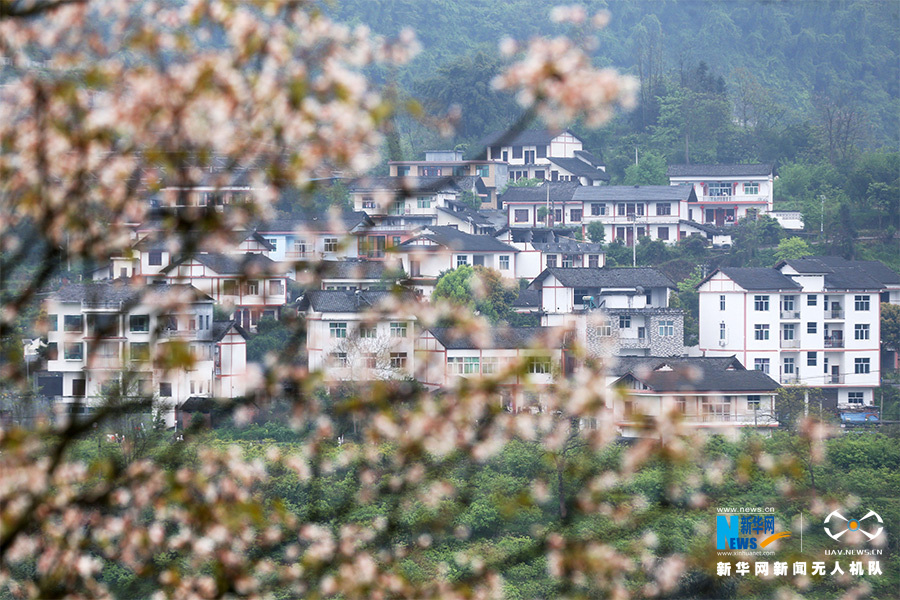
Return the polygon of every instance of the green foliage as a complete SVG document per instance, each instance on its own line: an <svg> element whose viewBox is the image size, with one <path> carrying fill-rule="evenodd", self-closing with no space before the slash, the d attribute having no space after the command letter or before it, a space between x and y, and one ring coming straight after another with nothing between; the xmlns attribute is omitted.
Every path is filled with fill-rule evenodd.
<svg viewBox="0 0 900 600"><path fill-rule="evenodd" d="M608 244L605 248L606 264L611 267L622 266L632 266L633 262L633 250L617 240Z"/></svg>
<svg viewBox="0 0 900 600"><path fill-rule="evenodd" d="M461 193L457 199L457 201L474 210L480 210L482 202L480 197L475 194L472 191L466 190Z"/></svg>
<svg viewBox="0 0 900 600"><path fill-rule="evenodd" d="M807 243L799 237L788 237L779 241L775 256L776 261L799 259L814 254Z"/></svg>
<svg viewBox="0 0 900 600"><path fill-rule="evenodd" d="M625 177L623 183L626 185L668 185L667 168L667 164L663 157L652 152L648 152L639 158L638 164L632 165L625 169Z"/></svg>
<svg viewBox="0 0 900 600"><path fill-rule="evenodd" d="M587 236L590 241L594 243L604 243L605 239L605 228L602 222L596 221L592 221L587 227Z"/></svg>
<svg viewBox="0 0 900 600"><path fill-rule="evenodd" d="M510 181L507 185L507 187L538 187L544 183L543 179L531 178L521 178L514 181Z"/></svg>
<svg viewBox="0 0 900 600"><path fill-rule="evenodd" d="M880 337L882 346L887 349L891 349L900 351L900 305L885 303L881 303L881 321L880 325L881 329Z"/></svg>
<svg viewBox="0 0 900 600"><path fill-rule="evenodd" d="M257 332L247 341L247 361L252 362L263 362L268 354L277 355L283 352L289 347L295 328L291 326L287 326L281 321L270 318L262 318L257 325Z"/></svg>
<svg viewBox="0 0 900 600"><path fill-rule="evenodd" d="M519 288L507 285L498 271L480 266L463 265L455 269L442 273L437 282L432 297L433 301L446 300L454 304L466 307L481 314L493 324L506 323L517 316L512 309L512 304L518 296Z"/></svg>
<svg viewBox="0 0 900 600"><path fill-rule="evenodd" d="M699 344L699 293L697 288L703 279L703 270L699 266L694 269L690 276L677 283L677 291L673 297L671 305L676 308L684 309L684 344L690 346Z"/></svg>

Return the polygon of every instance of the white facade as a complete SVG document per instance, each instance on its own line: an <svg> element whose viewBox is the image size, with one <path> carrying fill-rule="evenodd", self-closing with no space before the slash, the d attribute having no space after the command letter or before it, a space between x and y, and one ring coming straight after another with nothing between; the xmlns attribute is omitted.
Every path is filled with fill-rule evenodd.
<svg viewBox="0 0 900 600"><path fill-rule="evenodd" d="M772 213L774 209L774 173L772 165L670 165L669 170L669 181L672 186L690 185L696 193L696 201L690 203L688 219L702 223L720 226L733 225L752 211L759 215Z"/></svg>
<svg viewBox="0 0 900 600"><path fill-rule="evenodd" d="M784 270L786 283L755 289L743 288L734 278L740 279L742 269L716 271L699 286L700 349L707 356L736 355L747 367L764 371L782 384L799 384L830 390L836 394L838 407L873 405L873 389L880 383L880 322L879 289L840 290L826 289L823 275L800 275Z"/></svg>

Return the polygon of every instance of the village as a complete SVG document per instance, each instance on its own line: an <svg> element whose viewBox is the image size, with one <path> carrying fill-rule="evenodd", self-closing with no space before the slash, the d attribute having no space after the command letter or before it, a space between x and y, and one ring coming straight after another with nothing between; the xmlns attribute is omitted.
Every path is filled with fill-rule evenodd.
<svg viewBox="0 0 900 600"><path fill-rule="evenodd" d="M88 413L102 402L112 382L134 394L154 396L168 426L183 429L194 412L208 412L211 398L240 398L252 393L247 347L261 324L277 322L288 309L305 321L304 349L296 359L331 385L382 380L415 380L430 390L451 389L460 378L504 375L497 401L507 412L540 411L556 382L600 363L609 391L608 407L620 436L640 436L641 424L674 402L686 423L702 428L779 427L778 392L787 385L817 390L820 408L851 422L879 420L875 389L881 385L880 303L900 304L900 277L878 261L852 261L833 255L785 259L770 267L724 267L708 271L696 287L699 299L698 344L685 345L685 308L672 305L677 282L654 266L609 266L604 241L636 254L640 239L672 245L689 240L703 247L728 250L735 226L743 220L774 219L788 235L803 229L800 212L775 210L773 164L668 165L669 185L610 185L605 168L570 130L530 129L514 135L498 133L484 137L481 155L467 160L461 151L427 151L423 160L389 162L389 175L323 181L324 188L345 186L348 205L305 210L235 228L228 243L184 249L162 235L162 220L181 213L225 212L263 190L253 188L252 168L223 180L211 169L209 186L165 186L151 196L153 218L133 225L131 251L90 270L83 281L72 281L46 295L42 308L46 336L25 346L33 367L35 389L63 414ZM460 335L439 322L425 324L419 317L448 273L468 271L494 276L517 293L511 309L519 316L478 335ZM193 359L188 369L162 369L156 360L167 344L183 344ZM175 312L156 299L175 295L179 301ZM509 366L525 362L524 372Z"/></svg>

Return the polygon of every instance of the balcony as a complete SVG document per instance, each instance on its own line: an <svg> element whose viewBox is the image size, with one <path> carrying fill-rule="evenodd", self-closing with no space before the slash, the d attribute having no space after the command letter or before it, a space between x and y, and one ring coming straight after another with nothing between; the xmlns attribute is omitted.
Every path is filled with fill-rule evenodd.
<svg viewBox="0 0 900 600"><path fill-rule="evenodd" d="M781 348L800 348L800 339L781 339Z"/></svg>
<svg viewBox="0 0 900 600"><path fill-rule="evenodd" d="M797 383L799 380L799 372L795 368L795 371L791 373L782 373L780 377L782 383Z"/></svg>
<svg viewBox="0 0 900 600"><path fill-rule="evenodd" d="M648 337L619 337L619 344L621 348L650 348L650 342Z"/></svg>
<svg viewBox="0 0 900 600"><path fill-rule="evenodd" d="M796 310L781 310L781 320L800 320L800 312Z"/></svg>
<svg viewBox="0 0 900 600"><path fill-rule="evenodd" d="M697 197L701 203L710 202L720 202L757 203L768 204L768 197L761 195L715 195L717 196L702 195Z"/></svg>
<svg viewBox="0 0 900 600"><path fill-rule="evenodd" d="M831 384L844 384L844 374L837 374L833 373L826 376L826 383Z"/></svg>
<svg viewBox="0 0 900 600"><path fill-rule="evenodd" d="M844 348L844 339L841 337L826 337L824 340L824 348Z"/></svg>
<svg viewBox="0 0 900 600"><path fill-rule="evenodd" d="M844 311L839 308L835 309L825 310L825 319L844 319Z"/></svg>

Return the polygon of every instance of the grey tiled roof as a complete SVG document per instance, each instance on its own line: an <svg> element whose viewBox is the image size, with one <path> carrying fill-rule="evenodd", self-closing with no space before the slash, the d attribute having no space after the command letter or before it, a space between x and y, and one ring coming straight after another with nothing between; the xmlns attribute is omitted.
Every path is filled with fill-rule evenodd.
<svg viewBox="0 0 900 600"><path fill-rule="evenodd" d="M580 159L585 160L592 166L597 167L602 165L601 161L595 157L592 153L584 150L574 151L575 156Z"/></svg>
<svg viewBox="0 0 900 600"><path fill-rule="evenodd" d="M194 301L212 301L212 298L187 284L168 284L158 283L136 286L131 284L126 280L118 280L99 282L66 284L50 296L63 303L75 303L79 302L96 303L135 303L145 296L188 293Z"/></svg>
<svg viewBox="0 0 900 600"><path fill-rule="evenodd" d="M321 269L323 279L356 279L379 280L383 278L390 270L384 261L373 261L362 259L348 259L337 261L321 261L319 265Z"/></svg>
<svg viewBox="0 0 900 600"><path fill-rule="evenodd" d="M565 202L572 201L577 190L583 187L577 182L545 182L537 187L521 187L511 186L500 196L500 200L505 204L522 202L529 203L539 203L547 201L549 187L549 198L551 202Z"/></svg>
<svg viewBox="0 0 900 600"><path fill-rule="evenodd" d="M395 299L400 301L402 305L409 306L409 302L416 302L416 297L412 292L406 293L399 296L392 291L379 290L375 291L371 290L344 291L326 290L310 290L303 295L300 302L300 310L306 310L310 307L314 312L331 313L349 313L364 312L370 310L376 310Z"/></svg>
<svg viewBox="0 0 900 600"><path fill-rule="evenodd" d="M257 225L256 230L262 234L285 233L292 233L299 230L333 232L337 228L341 228L345 231L349 231L359 225L374 225L374 223L364 211L346 211L333 218L329 213L303 215L294 217L270 220Z"/></svg>
<svg viewBox="0 0 900 600"><path fill-rule="evenodd" d="M786 264L792 267L800 273L811 274L824 274L825 285L826 289L837 290L866 290L881 289L887 286L894 287L900 285L900 276L882 263L875 261L851 261L838 256L805 257L807 258L783 261L776 266L776 270Z"/></svg>
<svg viewBox="0 0 900 600"><path fill-rule="evenodd" d="M699 358L658 359L633 365L623 377L631 376L645 384L650 389L657 392L738 392L742 393L757 392L772 392L781 387L778 383L761 371L734 368L729 370L727 362L734 358L719 359Z"/></svg>
<svg viewBox="0 0 900 600"><path fill-rule="evenodd" d="M532 289L536 289L551 274L566 287L579 288L635 288L639 286L645 288L662 287L675 288L674 282L657 269L648 267L624 268L592 268L586 267L564 268L559 267L546 269L531 283Z"/></svg>
<svg viewBox="0 0 900 600"><path fill-rule="evenodd" d="M718 270L734 281L744 289L750 291L764 291L797 290L801 289L801 285L774 268L746 267L726 267Z"/></svg>
<svg viewBox="0 0 900 600"><path fill-rule="evenodd" d="M513 307L518 308L539 308L541 305L541 293L536 290L530 290L526 289L520 291L518 296L513 303Z"/></svg>
<svg viewBox="0 0 900 600"><path fill-rule="evenodd" d="M561 158L549 157L548 160L552 163L579 177L587 177L595 180L610 181L610 175L599 169L590 165L583 161L577 158Z"/></svg>
<svg viewBox="0 0 900 600"><path fill-rule="evenodd" d="M478 191L483 194L488 192L480 177L472 176L436 176L432 177L416 176L378 176L374 177L363 177L353 181L348 188L353 192L378 191L404 192L412 197L418 193L434 193L447 190L454 191Z"/></svg>
<svg viewBox="0 0 900 600"><path fill-rule="evenodd" d="M514 253L518 250L490 236L484 235L475 235L462 232L450 226L429 226L418 236L399 245L397 250L407 250L412 251L422 247L414 244L417 239L428 239L438 245L458 251L485 252L507 252Z"/></svg>
<svg viewBox="0 0 900 600"><path fill-rule="evenodd" d="M496 131L489 134L482 138L478 143L479 146L520 146L529 145L548 144L556 137L562 133L571 132L566 130L534 129L532 130L526 130L514 135L509 136L507 131Z"/></svg>
<svg viewBox="0 0 900 600"><path fill-rule="evenodd" d="M248 275L252 273L275 274L279 271L278 264L262 254L247 253L242 256L238 255L230 255L219 253L194 254L191 258L204 265L216 273L222 275ZM184 258L173 262L164 271L171 271L173 267L190 259Z"/></svg>
<svg viewBox="0 0 900 600"><path fill-rule="evenodd" d="M212 335L214 341L221 341L233 327L245 340L249 338L248 333L233 320L225 320L223 321L213 321L212 326Z"/></svg>
<svg viewBox="0 0 900 600"><path fill-rule="evenodd" d="M502 327L491 329L487 340L477 340L461 334L453 328L431 328L427 330L447 349L510 349L545 348L547 340L561 333L560 328L550 327ZM564 344L559 344L557 348L566 346Z"/></svg>
<svg viewBox="0 0 900 600"><path fill-rule="evenodd" d="M643 186L585 186L577 190L574 195L575 200L587 202L640 202L657 201L666 202L697 201L696 195L692 186L647 185Z"/></svg>
<svg viewBox="0 0 900 600"><path fill-rule="evenodd" d="M706 165L701 164L687 165L669 165L667 172L668 177L730 177L753 176L767 176L773 172L773 165L770 163L766 164Z"/></svg>

